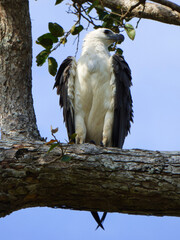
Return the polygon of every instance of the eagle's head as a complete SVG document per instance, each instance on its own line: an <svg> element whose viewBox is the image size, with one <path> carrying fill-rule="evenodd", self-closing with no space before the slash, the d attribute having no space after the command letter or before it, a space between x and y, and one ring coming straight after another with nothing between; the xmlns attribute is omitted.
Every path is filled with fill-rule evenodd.
<svg viewBox="0 0 180 240"><path fill-rule="evenodd" d="M121 34L117 34L112 31L112 30L105 28L99 28L95 30L88 33L85 38L84 40L85 42L88 41L94 42L99 41L103 43L108 47L109 46L114 42L121 41L119 42L123 42L124 40L124 36Z"/></svg>

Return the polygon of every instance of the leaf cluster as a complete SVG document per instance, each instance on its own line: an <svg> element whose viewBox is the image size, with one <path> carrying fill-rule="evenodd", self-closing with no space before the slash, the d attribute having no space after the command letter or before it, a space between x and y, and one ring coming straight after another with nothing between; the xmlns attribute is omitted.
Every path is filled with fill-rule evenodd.
<svg viewBox="0 0 180 240"><path fill-rule="evenodd" d="M40 45L44 48L37 56L36 58L37 66L42 66L48 58L48 67L49 73L53 76L57 75L56 74L58 65L56 61L53 57L49 57L50 54L53 50L53 46L54 44L60 42L58 41L65 42L65 40L61 37L64 36L64 31L63 27L56 23L49 22L51 23L48 24L49 32L44 34L37 39L36 43Z"/></svg>
<svg viewBox="0 0 180 240"><path fill-rule="evenodd" d="M49 56L52 52L58 48L61 44L65 45L68 40L68 36L70 35L79 37L80 32L85 29L87 30L90 25L93 25L94 29L100 28L101 27L110 29L117 33L125 31L130 39L134 40L136 33L134 27L127 21L131 20L126 17L122 18L127 14L123 14L119 8L117 12L113 12L103 6L100 0L94 0L93 3L88 2L83 4L77 3L73 3L69 12L70 13L76 15L77 19L76 23L72 26L70 30L66 32L62 26L57 23L50 22L48 25L49 32L44 34L37 39L36 43L40 45L44 48L36 57L37 66L42 66L48 59L48 67L49 73L53 76L55 76L57 71L58 66L57 62L55 58ZM117 47L118 42L109 47L109 51L115 51L122 55L123 52L122 49ZM84 18L88 24L86 28L81 24L81 19ZM61 4L64 0L56 0L55 5ZM96 14L96 17L93 16ZM78 51L78 45L77 48Z"/></svg>
<svg viewBox="0 0 180 240"><path fill-rule="evenodd" d="M98 14L98 17L102 24L100 27L106 28L110 29L115 32L118 33L121 31L125 30L128 36L131 40L134 40L135 36L136 33L134 28L131 24L127 23L130 19L123 19L121 15L121 14L110 11L109 11L99 4L99 0L96 0L91 6L91 11L93 8L95 9L97 14ZM89 15L89 10L88 13Z"/></svg>

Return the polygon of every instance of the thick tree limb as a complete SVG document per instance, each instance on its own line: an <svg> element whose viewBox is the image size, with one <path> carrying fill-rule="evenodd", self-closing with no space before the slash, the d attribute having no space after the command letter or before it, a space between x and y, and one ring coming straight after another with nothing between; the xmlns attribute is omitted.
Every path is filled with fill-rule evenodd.
<svg viewBox="0 0 180 240"><path fill-rule="evenodd" d="M173 10L178 11L176 12L180 12L180 5L174 3L170 1L164 0L152 0L150 1L155 2L161 4L170 8Z"/></svg>
<svg viewBox="0 0 180 240"><path fill-rule="evenodd" d="M76 209L80 210L118 212L148 215L163 215L180 216L180 152L163 152L139 150L122 150L114 148L110 148L106 149L87 144L67 146L67 153L72 159L68 162L62 162L60 159L60 149L54 150L49 154L47 154L48 147L41 142L31 143L25 143L19 146L12 143L0 142L0 216L4 216L16 210L29 207L42 206Z"/></svg>
<svg viewBox="0 0 180 240"><path fill-rule="evenodd" d="M172 2L163 0L156 0L151 1L156 3L147 2L146 0L145 4L145 8L144 9L144 4L140 4L135 8L132 7L141 1L137 0L101 0L101 2L104 6L109 8L116 12L124 14L129 11L129 9L133 8L133 10L129 12L128 17L135 17L140 18L149 19L175 25L180 25L180 6ZM73 2L78 2L80 1L73 0ZM88 1L93 3L93 0ZM83 2L87 2L85 1L83 0Z"/></svg>

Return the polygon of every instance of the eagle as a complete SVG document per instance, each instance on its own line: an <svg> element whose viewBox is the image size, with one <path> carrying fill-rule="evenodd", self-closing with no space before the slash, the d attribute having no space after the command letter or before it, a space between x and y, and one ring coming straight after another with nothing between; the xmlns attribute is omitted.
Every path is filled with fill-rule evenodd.
<svg viewBox="0 0 180 240"><path fill-rule="evenodd" d="M60 95L60 105L63 109L63 116L69 138L75 133L75 143L79 144L88 143L92 143L106 147L115 147L122 148L125 138L130 130L131 124L133 121L132 99L130 89L132 82L131 71L127 63L121 55L117 54L111 56L108 48L115 42L122 42L124 39L124 35L115 33L109 29L103 28L99 28L88 33L83 40L82 51L78 62L74 57L70 56L65 59L60 66L56 76L54 85L57 89L57 94ZM91 212L99 226L104 229L102 224L106 216L106 211L103 215L101 220L97 212Z"/></svg>

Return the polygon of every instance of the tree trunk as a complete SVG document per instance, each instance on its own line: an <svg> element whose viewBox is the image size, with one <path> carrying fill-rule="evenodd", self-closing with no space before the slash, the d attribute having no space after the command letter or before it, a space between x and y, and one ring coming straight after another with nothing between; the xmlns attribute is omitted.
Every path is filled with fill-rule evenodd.
<svg viewBox="0 0 180 240"><path fill-rule="evenodd" d="M71 157L71 161L65 162L61 161L61 150L55 149L47 155L48 147L40 142L33 143L25 143L19 146L13 142L9 143L1 142L0 147L1 151L0 158L0 216L4 216L16 210L29 207L44 206L93 211L119 212L135 214L167 216L180 216L180 152L167 152L147 151L135 149L133 150L122 150L114 148L103 148L88 144L64 146L67 155Z"/></svg>
<svg viewBox="0 0 180 240"><path fill-rule="evenodd" d="M31 75L32 55L31 23L30 22L28 0L1 0L0 3L0 65L0 118L1 138L4 139L30 139L32 138L37 139L40 137L37 129L35 116L33 107Z"/></svg>

